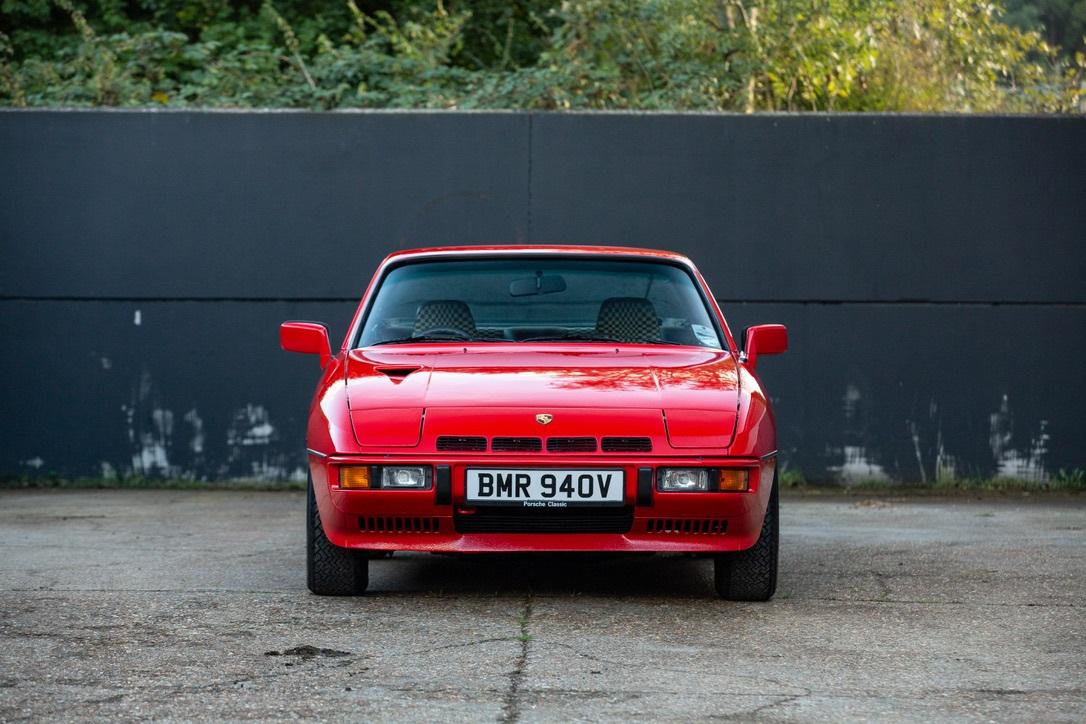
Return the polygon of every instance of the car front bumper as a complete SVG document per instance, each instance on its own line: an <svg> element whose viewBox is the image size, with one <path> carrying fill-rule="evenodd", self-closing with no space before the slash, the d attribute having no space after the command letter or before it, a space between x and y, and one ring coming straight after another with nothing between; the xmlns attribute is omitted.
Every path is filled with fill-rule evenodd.
<svg viewBox="0 0 1086 724"><path fill-rule="evenodd" d="M322 524L329 540L336 545L353 549L421 551L449 553L581 551L710 553L743 550L757 542L767 505L776 462L774 454L758 458L565 456L527 459L523 456L371 456L326 456L310 451L309 464ZM465 472L469 467L534 468L623 468L625 505L621 508L570 508L562 510L474 507L465 503ZM367 464L448 466L449 489L440 492L436 485L426 490L351 490L339 488L338 466ZM660 492L655 489L655 470L659 467L744 467L750 470L750 488L743 492ZM639 495L639 470L652 469L651 495L646 495L644 471Z"/></svg>

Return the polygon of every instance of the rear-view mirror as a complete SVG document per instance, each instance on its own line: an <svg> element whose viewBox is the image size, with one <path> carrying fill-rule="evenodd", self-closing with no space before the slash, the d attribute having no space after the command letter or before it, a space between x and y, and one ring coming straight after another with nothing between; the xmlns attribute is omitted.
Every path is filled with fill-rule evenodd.
<svg viewBox="0 0 1086 724"><path fill-rule="evenodd" d="M563 276L557 275L544 275L540 272L533 277L513 280L510 284L509 291L510 295L516 297L561 292L566 290L566 283Z"/></svg>

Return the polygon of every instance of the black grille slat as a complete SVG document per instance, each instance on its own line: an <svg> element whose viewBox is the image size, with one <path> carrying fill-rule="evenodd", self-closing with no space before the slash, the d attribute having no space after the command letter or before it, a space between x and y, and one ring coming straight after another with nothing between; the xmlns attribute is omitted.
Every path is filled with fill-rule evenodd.
<svg viewBox="0 0 1086 724"><path fill-rule="evenodd" d="M652 443L651 438L645 437L603 437L601 447L604 452L651 452L652 448Z"/></svg>
<svg viewBox="0 0 1086 724"><path fill-rule="evenodd" d="M728 521L719 519L649 519L646 523L646 530L650 533L676 534L687 535L723 535L726 531Z"/></svg>
<svg viewBox="0 0 1086 724"><path fill-rule="evenodd" d="M491 450L494 452L538 452L542 450L542 439L533 437L494 437L491 441Z"/></svg>
<svg viewBox="0 0 1086 724"><path fill-rule="evenodd" d="M438 436L436 446L438 451L485 451L487 446L486 438L481 436Z"/></svg>
<svg viewBox="0 0 1086 724"><path fill-rule="evenodd" d="M359 518L359 527L361 532L376 533L438 533L440 528L439 518L427 517L401 517L379 516L368 516Z"/></svg>
<svg viewBox="0 0 1086 724"><path fill-rule="evenodd" d="M632 526L633 509L629 507L610 507L554 509L494 507L489 508L479 507L474 513L454 516L455 531L462 533L627 533Z"/></svg>
<svg viewBox="0 0 1086 724"><path fill-rule="evenodd" d="M547 451L553 453L578 452L595 452L597 448L597 443L595 437L553 437L547 439Z"/></svg>
<svg viewBox="0 0 1086 724"><path fill-rule="evenodd" d="M550 453L594 453L599 449L608 453L630 453L651 452L653 448L651 437L621 437L615 436L605 437L597 444L597 438L585 436L577 437L553 437L546 440L546 450ZM437 451L485 452L488 448L487 438L483 436L438 436L436 444ZM544 446L541 438L531 437L495 437L490 440L490 452L541 452Z"/></svg>

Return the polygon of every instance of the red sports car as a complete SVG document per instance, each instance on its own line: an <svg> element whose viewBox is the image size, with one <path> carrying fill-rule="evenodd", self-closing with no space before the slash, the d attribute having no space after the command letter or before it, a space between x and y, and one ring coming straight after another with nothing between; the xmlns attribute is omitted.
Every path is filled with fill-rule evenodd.
<svg viewBox="0 0 1086 724"><path fill-rule="evenodd" d="M760 356L785 351L788 337L783 325L747 328L741 353L704 279L686 257L665 251L591 246L492 246L437 248L393 253L377 269L338 352L332 352L324 325L286 321L279 331L283 349L319 355L323 371L308 417L307 444L310 475L307 518L307 585L316 594L349 595L366 590L370 557L396 550L454 553L567 551L678 552L712 556L718 595L731 600L768 600L776 588L778 549L777 450L773 412L755 372Z"/></svg>

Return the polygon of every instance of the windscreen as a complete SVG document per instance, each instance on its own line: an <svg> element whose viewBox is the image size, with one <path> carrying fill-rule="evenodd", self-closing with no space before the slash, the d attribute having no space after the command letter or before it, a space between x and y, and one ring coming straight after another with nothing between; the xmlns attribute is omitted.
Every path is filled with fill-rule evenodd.
<svg viewBox="0 0 1086 724"><path fill-rule="evenodd" d="M381 282L358 339L358 347L419 341L564 341L594 343L631 343L688 345L722 349L722 340L691 274L675 265L654 262L582 258L546 259L518 258L430 261L411 263L392 269Z"/></svg>

